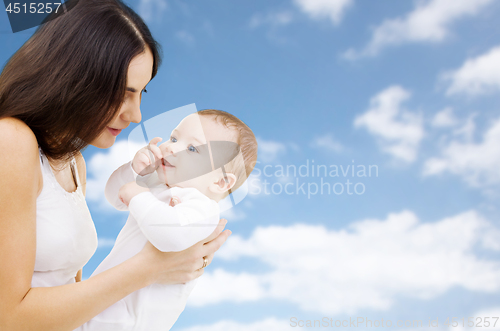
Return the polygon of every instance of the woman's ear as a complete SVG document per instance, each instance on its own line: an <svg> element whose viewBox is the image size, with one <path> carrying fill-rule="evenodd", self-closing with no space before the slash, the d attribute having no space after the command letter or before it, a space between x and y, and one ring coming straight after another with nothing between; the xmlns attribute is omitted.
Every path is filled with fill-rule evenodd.
<svg viewBox="0 0 500 331"><path fill-rule="evenodd" d="M210 185L209 189L214 193L218 194L222 194L226 192L230 189L235 185L237 179L235 175L231 173L226 173L226 177L222 177L217 181Z"/></svg>

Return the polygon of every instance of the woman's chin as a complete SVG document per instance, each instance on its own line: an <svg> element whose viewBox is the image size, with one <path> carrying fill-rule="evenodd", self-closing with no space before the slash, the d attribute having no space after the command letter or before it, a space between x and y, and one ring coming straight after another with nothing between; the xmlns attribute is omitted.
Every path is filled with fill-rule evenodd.
<svg viewBox="0 0 500 331"><path fill-rule="evenodd" d="M116 137L111 135L101 135L89 144L91 145L98 148L102 149L106 149L111 147L115 142L116 141Z"/></svg>

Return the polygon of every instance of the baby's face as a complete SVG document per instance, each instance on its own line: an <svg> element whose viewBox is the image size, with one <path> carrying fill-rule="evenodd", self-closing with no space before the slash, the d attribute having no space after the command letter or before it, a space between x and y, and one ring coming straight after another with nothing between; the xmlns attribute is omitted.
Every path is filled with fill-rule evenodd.
<svg viewBox="0 0 500 331"><path fill-rule="evenodd" d="M207 194L208 187L222 177L222 172L221 168L213 170L207 143L209 141L236 141L235 133L228 129L223 125L217 122L210 116L201 116L195 113L190 115L183 119L179 125L174 129L169 140L159 146L164 158L160 166L157 171L160 179L170 186L197 188L202 193Z"/></svg>

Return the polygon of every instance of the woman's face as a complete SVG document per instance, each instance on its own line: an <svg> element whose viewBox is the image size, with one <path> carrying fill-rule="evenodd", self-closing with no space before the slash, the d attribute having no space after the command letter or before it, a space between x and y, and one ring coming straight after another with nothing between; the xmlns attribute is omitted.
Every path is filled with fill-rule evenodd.
<svg viewBox="0 0 500 331"><path fill-rule="evenodd" d="M127 77L127 82L125 96L123 103L118 113L108 124L105 130L94 140L90 144L96 147L104 149L112 146L116 140L116 136L132 122L137 123L141 122L141 116L140 105L142 93L148 83L151 80L153 64L153 55L147 46L146 51L138 55L131 60L128 70Z"/></svg>

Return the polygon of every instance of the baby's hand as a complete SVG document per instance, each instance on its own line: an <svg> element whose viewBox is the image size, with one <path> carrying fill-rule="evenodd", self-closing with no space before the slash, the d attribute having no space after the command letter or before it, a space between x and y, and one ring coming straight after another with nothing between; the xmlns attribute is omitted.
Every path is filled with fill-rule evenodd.
<svg viewBox="0 0 500 331"><path fill-rule="evenodd" d="M174 196L173 196L170 201L169 206L173 207L182 202L180 200L178 197Z"/></svg>
<svg viewBox="0 0 500 331"><path fill-rule="evenodd" d="M149 192L150 190L137 184L136 182L131 182L122 186L119 191L118 196L119 194L119 198L127 207L129 204L131 199L137 195L143 192Z"/></svg>
<svg viewBox="0 0 500 331"><path fill-rule="evenodd" d="M155 171L159 165L160 161L163 157L161 152L157 144L163 139L159 137L156 137L151 140L147 146L139 150L134 157L132 164L133 170L138 174L142 176L149 174Z"/></svg>

